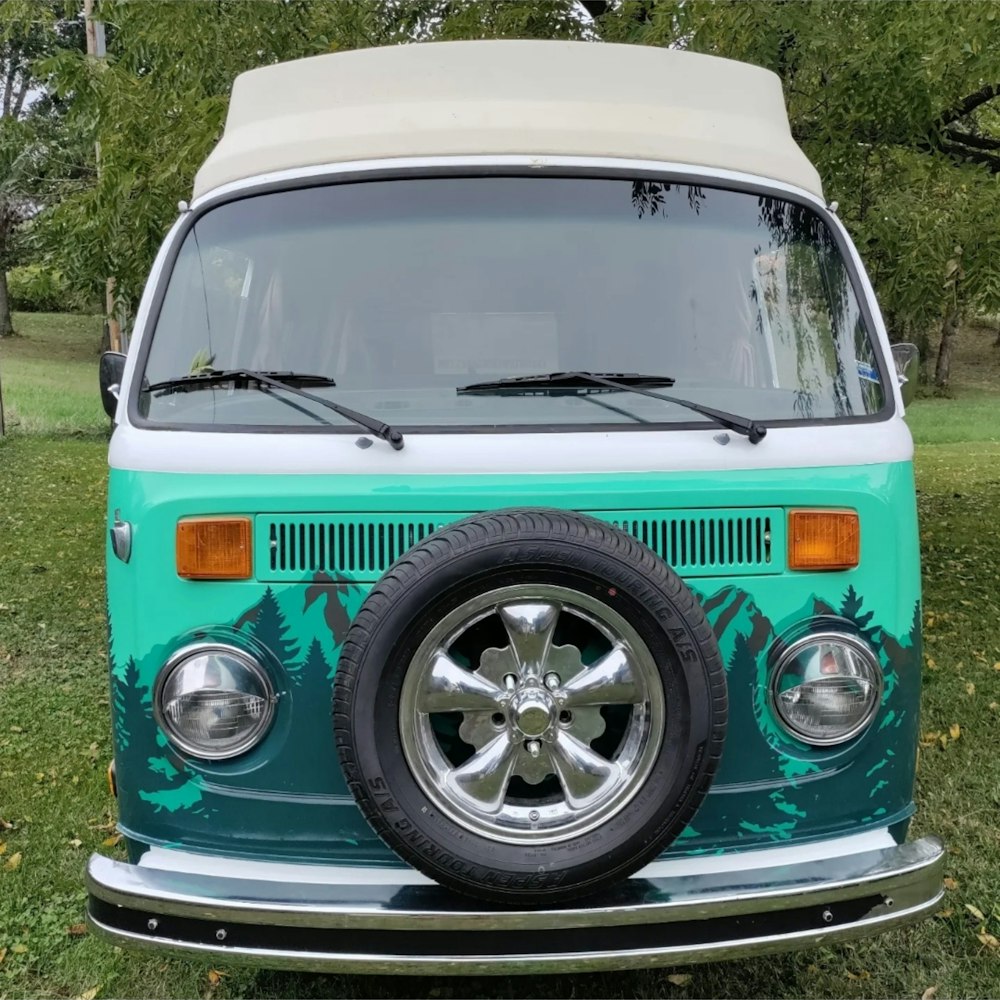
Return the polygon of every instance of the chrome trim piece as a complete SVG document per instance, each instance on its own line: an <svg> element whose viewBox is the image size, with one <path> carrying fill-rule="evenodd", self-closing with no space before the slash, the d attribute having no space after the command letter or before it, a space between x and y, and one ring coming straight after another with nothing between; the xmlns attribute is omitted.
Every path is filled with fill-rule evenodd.
<svg viewBox="0 0 1000 1000"><path fill-rule="evenodd" d="M180 648L169 657L157 675L154 686L152 701L154 721L175 747L193 757L204 760L227 760L242 755L260 743L269 730L274 717L277 698L274 686L265 668L247 651L225 643L193 643ZM265 708L255 727L238 743L221 751L198 746L176 733L170 720L165 716L162 706L162 695L165 684L175 670L194 657L212 653L223 653L240 662L257 680L265 693Z"/></svg>
<svg viewBox="0 0 1000 1000"><path fill-rule="evenodd" d="M876 654L864 641L852 634L827 630L809 634L801 637L784 648L773 668L767 690L769 706L776 720L794 738L811 746L828 747L840 745L858 736L871 724L880 706L884 683L884 677ZM858 654L868 669L875 687L875 693L863 718L847 731L836 737L819 738L814 736L808 736L786 720L778 703L777 687L784 671L803 649L822 643L837 644L847 647Z"/></svg>
<svg viewBox="0 0 1000 1000"><path fill-rule="evenodd" d="M110 531L112 549L116 557L126 565L130 559L132 543L132 525L127 521L121 520L120 511L116 509L114 521Z"/></svg>
<svg viewBox="0 0 1000 1000"><path fill-rule="evenodd" d="M87 870L88 893L103 907L101 918L87 913L92 928L122 944L274 967L321 971L456 974L599 970L697 962L825 944L857 937L916 920L936 907L942 897L943 849L937 838L929 837L911 843L760 871L749 851L742 871L675 878L633 878L588 904L552 910L472 909L472 901L435 886L269 882L148 869L92 855ZM484 933L484 950L450 954L421 948L417 954L393 953L388 937L385 952L361 949L357 952L298 950L291 946L230 946L197 940L188 923L176 928L174 917L212 923L213 942L218 927L237 940L247 927L272 934L279 942L294 942L294 932L336 928L374 935L413 931L450 934ZM664 943L633 948L546 952L546 934L537 934L538 949L529 953L503 954L504 933L605 929L629 939L627 927L661 926ZM756 936L707 940L697 921L771 914L785 929ZM112 926L115 909L132 918L132 926ZM801 911L803 927L790 927L786 911ZM156 933L137 930L151 918L158 919Z"/></svg>

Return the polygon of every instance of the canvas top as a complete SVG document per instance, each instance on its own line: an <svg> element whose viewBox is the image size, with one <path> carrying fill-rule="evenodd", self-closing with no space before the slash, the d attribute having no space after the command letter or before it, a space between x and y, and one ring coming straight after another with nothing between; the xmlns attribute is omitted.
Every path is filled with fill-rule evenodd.
<svg viewBox="0 0 1000 1000"><path fill-rule="evenodd" d="M386 158L479 155L597 156L649 160L739 171L792 184L822 198L820 176L791 136L779 78L769 71L739 62L670 49L597 43L549 41L472 41L413 44L336 53L268 66L242 74L235 81L224 135L195 177L195 197L230 182L298 167Z"/></svg>

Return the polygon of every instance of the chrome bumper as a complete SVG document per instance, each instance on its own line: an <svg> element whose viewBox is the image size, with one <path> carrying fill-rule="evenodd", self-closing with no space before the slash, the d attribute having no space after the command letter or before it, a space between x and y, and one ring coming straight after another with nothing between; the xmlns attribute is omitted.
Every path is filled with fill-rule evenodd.
<svg viewBox="0 0 1000 1000"><path fill-rule="evenodd" d="M902 845L873 842L869 833L803 848L792 846L720 856L660 861L603 895L557 909L523 910L496 908L454 895L408 869L369 869L246 862L154 849L136 866L93 855L87 867L88 921L93 929L126 946L169 950L219 962L243 961L270 968L376 973L499 974L636 968L708 961L827 944L873 933L913 921L937 907L942 895L943 847L933 836Z"/></svg>

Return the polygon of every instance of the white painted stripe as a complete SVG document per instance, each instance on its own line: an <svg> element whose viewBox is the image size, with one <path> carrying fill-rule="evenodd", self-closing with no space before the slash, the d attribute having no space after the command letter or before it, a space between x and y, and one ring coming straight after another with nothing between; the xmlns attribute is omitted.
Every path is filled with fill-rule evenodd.
<svg viewBox="0 0 1000 1000"><path fill-rule="evenodd" d="M912 437L901 417L875 423L773 428L759 445L731 432L728 445L718 444L719 427L700 430L538 433L407 434L402 452L377 439L371 448L357 448L357 434L297 434L155 431L119 425L110 443L109 462L113 468L149 472L291 475L344 474L394 476L448 474L503 474L629 473L816 468L909 461L913 454Z"/></svg>

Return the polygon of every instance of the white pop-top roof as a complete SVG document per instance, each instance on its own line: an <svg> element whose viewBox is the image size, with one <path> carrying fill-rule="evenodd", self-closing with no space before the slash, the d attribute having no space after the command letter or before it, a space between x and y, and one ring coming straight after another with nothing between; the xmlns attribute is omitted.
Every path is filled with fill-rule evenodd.
<svg viewBox="0 0 1000 1000"><path fill-rule="evenodd" d="M791 137L779 78L765 69L725 59L653 47L558 41L471 41L414 44L336 53L264 67L239 75L234 84L224 136L196 175L195 197L229 182L291 168L380 158L512 154L613 157L671 162L740 171L790 183L822 197L820 176Z"/></svg>

